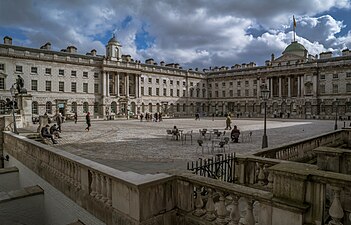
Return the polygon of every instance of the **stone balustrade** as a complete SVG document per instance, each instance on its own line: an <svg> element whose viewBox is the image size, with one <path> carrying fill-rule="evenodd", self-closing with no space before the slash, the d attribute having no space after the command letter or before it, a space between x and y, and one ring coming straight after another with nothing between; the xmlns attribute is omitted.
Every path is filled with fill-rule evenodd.
<svg viewBox="0 0 351 225"><path fill-rule="evenodd" d="M312 158L314 154L312 150L320 146L324 146L332 143L336 145L345 142L346 136L346 132L348 135L348 130L339 130L331 132L322 135L305 139L300 141L281 146L282 147L273 148L253 154L256 156L267 158L271 158L276 159L294 161L302 161L306 159Z"/></svg>

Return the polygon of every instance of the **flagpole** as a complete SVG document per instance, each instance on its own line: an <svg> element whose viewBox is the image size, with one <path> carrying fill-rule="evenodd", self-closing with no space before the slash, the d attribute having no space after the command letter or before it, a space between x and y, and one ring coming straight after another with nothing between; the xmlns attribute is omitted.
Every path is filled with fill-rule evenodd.
<svg viewBox="0 0 351 225"><path fill-rule="evenodd" d="M294 37L293 35L294 41L295 43L296 39L295 41L296 30L296 21L294 17L294 14L293 16L293 33Z"/></svg>

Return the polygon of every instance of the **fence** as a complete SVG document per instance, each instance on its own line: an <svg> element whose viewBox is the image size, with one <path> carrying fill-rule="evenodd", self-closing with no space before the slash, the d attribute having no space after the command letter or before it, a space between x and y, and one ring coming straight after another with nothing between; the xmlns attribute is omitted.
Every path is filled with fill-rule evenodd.
<svg viewBox="0 0 351 225"><path fill-rule="evenodd" d="M231 183L235 183L235 153L230 153L232 154L218 154L211 158L207 159L203 159L201 158L197 161L188 162L187 165L187 170L189 170L198 175L215 179L220 180Z"/></svg>

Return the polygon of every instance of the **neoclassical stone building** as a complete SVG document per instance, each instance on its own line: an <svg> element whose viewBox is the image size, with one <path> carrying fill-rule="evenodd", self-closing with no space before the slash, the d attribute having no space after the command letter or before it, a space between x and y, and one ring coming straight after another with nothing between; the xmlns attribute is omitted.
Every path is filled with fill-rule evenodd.
<svg viewBox="0 0 351 225"><path fill-rule="evenodd" d="M272 57L266 61L264 66L258 66L254 63L235 65L230 68L226 67L217 67L201 70L184 69L177 64L155 63L153 59L149 59L142 63L133 59L128 55L122 55L122 47L115 37L111 38L106 46L106 55L98 55L94 49L85 55L79 54L74 46L70 46L58 52L51 50L51 44L47 43L38 49L12 45L12 39L4 36L4 44L0 44L0 114L6 113L5 104L5 99L10 97L10 88L16 81L17 75L23 77L28 94L32 95L32 114L37 115L46 113L53 114L58 110L65 114L76 111L80 116L89 111L96 117L104 117L107 112L123 116L128 113L135 114L150 112L162 112L167 115L182 116L191 116L198 112L204 115L221 115L228 113L245 117L255 117L262 116L263 110L263 103L260 97L260 89L264 84L270 91L270 97L268 101L268 112L269 116L297 118L319 118L326 119L335 117L336 112L342 117L350 119L351 115L351 52L347 49L343 50L341 56L333 57L331 52L325 52L315 56L310 56L304 46L294 41L287 47L279 58Z"/></svg>

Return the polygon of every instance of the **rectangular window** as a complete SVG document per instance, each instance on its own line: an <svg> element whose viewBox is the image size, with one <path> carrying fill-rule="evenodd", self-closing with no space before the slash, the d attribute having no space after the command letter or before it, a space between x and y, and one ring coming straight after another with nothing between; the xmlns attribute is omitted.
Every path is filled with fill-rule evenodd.
<svg viewBox="0 0 351 225"><path fill-rule="evenodd" d="M0 70L4 71L5 69L5 64L1 63L0 64Z"/></svg>
<svg viewBox="0 0 351 225"><path fill-rule="evenodd" d="M190 86L193 86L194 85L193 82L190 82Z"/></svg>
<svg viewBox="0 0 351 225"><path fill-rule="evenodd" d="M163 84L167 84L167 82L164 78L163 80Z"/></svg>
<svg viewBox="0 0 351 225"><path fill-rule="evenodd" d="M219 96L219 92L217 91L215 91L215 97L218 98Z"/></svg>
<svg viewBox="0 0 351 225"><path fill-rule="evenodd" d="M152 83L152 78L148 78L148 82L151 83Z"/></svg>
<svg viewBox="0 0 351 225"><path fill-rule="evenodd" d="M239 81L237 81L237 86L241 86L241 82Z"/></svg>
<svg viewBox="0 0 351 225"><path fill-rule="evenodd" d="M253 83L255 85L257 85L257 80L254 80Z"/></svg>
<svg viewBox="0 0 351 225"><path fill-rule="evenodd" d="M38 70L38 68L36 67L31 67L31 73L36 74L37 74Z"/></svg>
<svg viewBox="0 0 351 225"><path fill-rule="evenodd" d="M333 84L333 93L338 93L338 85L337 84Z"/></svg>
<svg viewBox="0 0 351 225"><path fill-rule="evenodd" d="M183 90L183 97L187 96L186 95L186 90Z"/></svg>
<svg viewBox="0 0 351 225"><path fill-rule="evenodd" d="M173 96L173 89L170 89L170 96L174 97Z"/></svg>
<svg viewBox="0 0 351 225"><path fill-rule="evenodd" d="M229 93L230 97L233 97L233 90L230 90Z"/></svg>
<svg viewBox="0 0 351 225"><path fill-rule="evenodd" d="M60 81L59 84L59 90L60 92L64 92L64 82Z"/></svg>
<svg viewBox="0 0 351 225"><path fill-rule="evenodd" d="M88 93L88 83L83 83L83 91L84 93Z"/></svg>
<svg viewBox="0 0 351 225"><path fill-rule="evenodd" d="M256 96L257 96L257 89L253 89L253 95Z"/></svg>
<svg viewBox="0 0 351 225"><path fill-rule="evenodd" d="M99 73L98 72L94 72L94 79L98 79L99 77Z"/></svg>
<svg viewBox="0 0 351 225"><path fill-rule="evenodd" d="M325 75L323 74L320 75L320 80L325 80Z"/></svg>
<svg viewBox="0 0 351 225"><path fill-rule="evenodd" d="M347 83L346 86L346 92L349 92L347 93L351 92L351 83Z"/></svg>
<svg viewBox="0 0 351 225"><path fill-rule="evenodd" d="M246 80L245 82L245 86L249 86L249 81Z"/></svg>
<svg viewBox="0 0 351 225"><path fill-rule="evenodd" d="M46 68L45 70L45 74L51 75L51 68Z"/></svg>
<svg viewBox="0 0 351 225"><path fill-rule="evenodd" d="M33 91L37 91L38 89L38 84L37 80L31 80L31 90Z"/></svg>
<svg viewBox="0 0 351 225"><path fill-rule="evenodd" d="M183 86L186 86L186 82L184 80L183 82Z"/></svg>
<svg viewBox="0 0 351 225"><path fill-rule="evenodd" d="M225 87L226 85L225 81L224 83L223 81L222 86Z"/></svg>
<svg viewBox="0 0 351 225"><path fill-rule="evenodd" d="M338 74L333 74L333 79L338 79Z"/></svg>
<svg viewBox="0 0 351 225"><path fill-rule="evenodd" d="M180 81L178 81L175 83L179 86L180 85ZM350 74L351 74L351 73L350 72Z"/></svg>
<svg viewBox="0 0 351 225"><path fill-rule="evenodd" d="M208 85L210 89L212 88L212 84L210 84Z"/></svg>
<svg viewBox="0 0 351 225"><path fill-rule="evenodd" d="M150 95L151 97L152 93L152 87L149 87L148 90L148 95ZM149 79L150 79L150 78L149 77Z"/></svg>
<svg viewBox="0 0 351 225"><path fill-rule="evenodd" d="M51 81L46 81L45 84L45 90L47 91L51 91L52 87L51 89Z"/></svg>
<svg viewBox="0 0 351 225"><path fill-rule="evenodd" d="M212 98L212 91L209 91L208 95L210 95L207 97Z"/></svg>
<svg viewBox="0 0 351 225"><path fill-rule="evenodd" d="M83 78L88 78L88 72L83 72Z"/></svg>
<svg viewBox="0 0 351 225"><path fill-rule="evenodd" d="M240 97L241 95L241 90L237 90L237 96Z"/></svg>
<svg viewBox="0 0 351 225"><path fill-rule="evenodd" d="M23 67L19 65L16 65L16 72L23 72Z"/></svg>
<svg viewBox="0 0 351 225"><path fill-rule="evenodd" d="M64 70L63 69L59 69L59 74L60 76L64 76Z"/></svg>
<svg viewBox="0 0 351 225"><path fill-rule="evenodd" d="M347 78L351 78L351 72L347 72L346 75ZM0 69L1 71L1 67Z"/></svg>
<svg viewBox="0 0 351 225"><path fill-rule="evenodd" d="M76 77L77 73L77 71L73 71L72 69L71 74L71 76L74 77Z"/></svg>
<svg viewBox="0 0 351 225"><path fill-rule="evenodd" d="M248 97L249 95L249 90L247 88L245 91L245 96Z"/></svg>
<svg viewBox="0 0 351 225"><path fill-rule="evenodd" d="M320 88L320 93L323 94L325 93L325 85L324 84L320 84L319 90Z"/></svg>
<svg viewBox="0 0 351 225"><path fill-rule="evenodd" d="M173 85L173 80L170 80L170 85Z"/></svg>
<svg viewBox="0 0 351 225"><path fill-rule="evenodd" d="M233 86L233 82L229 82L229 85L232 86Z"/></svg>
<svg viewBox="0 0 351 225"><path fill-rule="evenodd" d="M222 91L222 97L226 97L226 91Z"/></svg>
<svg viewBox="0 0 351 225"><path fill-rule="evenodd" d="M98 94L99 92L99 84L98 83L94 83L94 93Z"/></svg>
<svg viewBox="0 0 351 225"><path fill-rule="evenodd" d="M177 97L180 97L180 91L181 90L177 89Z"/></svg>
<svg viewBox="0 0 351 225"><path fill-rule="evenodd" d="M215 83L215 88L218 88L218 83Z"/></svg>
<svg viewBox="0 0 351 225"><path fill-rule="evenodd" d="M144 87L141 87L141 95L144 96L145 95L144 92Z"/></svg>
<svg viewBox="0 0 351 225"><path fill-rule="evenodd" d="M76 83L77 82L71 82L71 92L77 92Z"/></svg>
<svg viewBox="0 0 351 225"><path fill-rule="evenodd" d="M144 77L141 77L141 81L143 84L144 80Z"/></svg>
<svg viewBox="0 0 351 225"><path fill-rule="evenodd" d="M4 90L5 88L5 79L4 78L0 78L0 90Z"/></svg>
<svg viewBox="0 0 351 225"><path fill-rule="evenodd" d="M163 96L167 96L167 92L165 87L163 90Z"/></svg>
<svg viewBox="0 0 351 225"><path fill-rule="evenodd" d="M159 88L156 88L156 95L159 96Z"/></svg>

